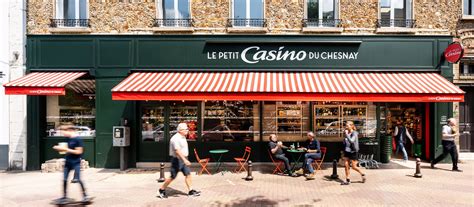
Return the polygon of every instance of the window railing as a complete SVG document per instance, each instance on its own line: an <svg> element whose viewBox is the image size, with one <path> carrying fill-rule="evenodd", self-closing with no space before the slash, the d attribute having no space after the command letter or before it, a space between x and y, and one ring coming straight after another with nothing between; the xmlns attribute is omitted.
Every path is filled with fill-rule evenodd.
<svg viewBox="0 0 474 207"><path fill-rule="evenodd" d="M474 73L462 73L464 72L460 73L460 76L474 76Z"/></svg>
<svg viewBox="0 0 474 207"><path fill-rule="evenodd" d="M227 26L230 27L265 27L267 26L267 22L266 19L244 19L238 18L236 19L228 19Z"/></svg>
<svg viewBox="0 0 474 207"><path fill-rule="evenodd" d="M412 28L415 26L416 20L410 19L378 19L377 24L377 26L378 28L383 27L399 27Z"/></svg>
<svg viewBox="0 0 474 207"><path fill-rule="evenodd" d="M56 28L57 27L90 27L90 23L89 19L51 19L50 27Z"/></svg>
<svg viewBox="0 0 474 207"><path fill-rule="evenodd" d="M311 18L307 19L303 19L303 27L339 27L341 24L341 20L339 19L322 19Z"/></svg>
<svg viewBox="0 0 474 207"><path fill-rule="evenodd" d="M189 19L191 18L187 19L154 19L154 27L193 27L193 19Z"/></svg>

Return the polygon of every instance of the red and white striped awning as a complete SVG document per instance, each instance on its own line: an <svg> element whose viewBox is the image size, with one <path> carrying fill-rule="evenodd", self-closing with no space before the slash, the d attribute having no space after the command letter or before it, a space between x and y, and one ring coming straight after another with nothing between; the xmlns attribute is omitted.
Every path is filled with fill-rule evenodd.
<svg viewBox="0 0 474 207"><path fill-rule="evenodd" d="M264 100L281 101L285 100L298 101L357 101L390 102L463 102L465 92L438 74L434 73L380 73L376 72L358 73L326 72L138 72L132 74L118 85L112 89L112 100Z"/></svg>
<svg viewBox="0 0 474 207"><path fill-rule="evenodd" d="M12 81L3 85L5 88L5 94L12 95L65 95L65 85L88 73L86 72L33 72L29 74L18 79Z"/></svg>

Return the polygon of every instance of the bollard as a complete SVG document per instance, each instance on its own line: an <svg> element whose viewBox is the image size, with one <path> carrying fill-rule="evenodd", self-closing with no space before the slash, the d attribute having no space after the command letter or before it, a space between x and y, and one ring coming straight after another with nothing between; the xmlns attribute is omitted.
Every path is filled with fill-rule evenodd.
<svg viewBox="0 0 474 207"><path fill-rule="evenodd" d="M337 169L337 161L335 158L333 161L333 172L331 176L331 179L336 179L338 178Z"/></svg>
<svg viewBox="0 0 474 207"><path fill-rule="evenodd" d="M160 179L159 177L158 182L163 182L165 181L164 174L164 163L160 163Z"/></svg>
<svg viewBox="0 0 474 207"><path fill-rule="evenodd" d="M251 181L253 180L252 173L252 163L249 159L248 164L248 168L247 173L248 173L246 178L244 179L247 181Z"/></svg>
<svg viewBox="0 0 474 207"><path fill-rule="evenodd" d="M419 178L423 177L422 176L422 175L420 171L420 165L421 161L420 158L417 158L416 161L416 171L414 175L414 177Z"/></svg>

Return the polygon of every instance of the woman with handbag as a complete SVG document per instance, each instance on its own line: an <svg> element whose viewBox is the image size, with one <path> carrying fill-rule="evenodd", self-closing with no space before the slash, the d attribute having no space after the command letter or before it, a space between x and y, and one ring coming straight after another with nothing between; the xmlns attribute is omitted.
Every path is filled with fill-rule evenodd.
<svg viewBox="0 0 474 207"><path fill-rule="evenodd" d="M343 156L345 167L345 169L346 181L342 182L341 185L349 185L350 183L349 174L350 176L350 161L352 165L352 169L353 169L362 175L362 182L365 183L366 179L365 174L357 167L358 159L359 144L358 141L358 133L354 124L352 121L347 121L346 124L346 128L344 132L345 137L343 142L344 146L344 151Z"/></svg>

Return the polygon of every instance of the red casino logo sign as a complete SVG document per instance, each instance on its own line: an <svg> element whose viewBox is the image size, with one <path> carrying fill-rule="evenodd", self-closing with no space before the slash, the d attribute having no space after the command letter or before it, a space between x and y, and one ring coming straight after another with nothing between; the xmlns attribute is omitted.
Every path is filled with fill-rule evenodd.
<svg viewBox="0 0 474 207"><path fill-rule="evenodd" d="M456 63L462 58L464 50L462 45L460 43L454 42L456 43L452 43L445 49L444 54L444 56L447 61L451 63Z"/></svg>

